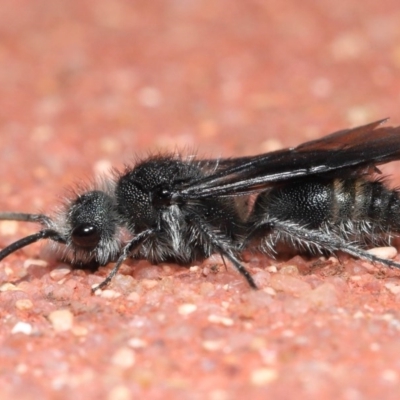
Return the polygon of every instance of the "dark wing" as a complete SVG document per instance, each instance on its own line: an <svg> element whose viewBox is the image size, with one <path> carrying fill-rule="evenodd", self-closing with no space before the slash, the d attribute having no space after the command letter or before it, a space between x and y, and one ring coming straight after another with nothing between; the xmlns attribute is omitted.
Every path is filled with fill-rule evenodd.
<svg viewBox="0 0 400 400"><path fill-rule="evenodd" d="M295 148L285 149L256 156L223 160L228 166L212 174L190 183L180 189L177 195L188 199L215 196L237 195L261 190L275 183L314 175L332 173L338 174L347 168L360 173L373 166L400 159L400 127L378 127L386 120L382 120L360 127L336 132L317 140L304 143Z"/></svg>
<svg viewBox="0 0 400 400"><path fill-rule="evenodd" d="M376 140L377 138L378 131L386 131L396 129L392 127L388 127L376 129L377 128L388 120L387 118L369 124L349 129L341 130L322 137L322 138L304 143L296 147L296 151L300 151L304 148L308 151L312 149L337 150L367 141ZM381 137L385 138L385 132Z"/></svg>
<svg viewBox="0 0 400 400"><path fill-rule="evenodd" d="M195 164L200 168L208 175L217 173L221 173L226 170L247 162L255 158L255 156L245 156L243 157L236 157L207 159L196 159Z"/></svg>

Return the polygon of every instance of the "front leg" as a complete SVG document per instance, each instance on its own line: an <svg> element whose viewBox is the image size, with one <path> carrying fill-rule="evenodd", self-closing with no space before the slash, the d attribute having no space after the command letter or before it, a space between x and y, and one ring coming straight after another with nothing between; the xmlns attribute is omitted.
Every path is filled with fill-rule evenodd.
<svg viewBox="0 0 400 400"><path fill-rule="evenodd" d="M92 289L92 293L99 289L101 289L108 285L116 274L124 261L131 256L134 251L141 245L142 245L145 240L152 235L156 231L153 229L148 229L138 234L124 247L113 268L104 280L99 284Z"/></svg>

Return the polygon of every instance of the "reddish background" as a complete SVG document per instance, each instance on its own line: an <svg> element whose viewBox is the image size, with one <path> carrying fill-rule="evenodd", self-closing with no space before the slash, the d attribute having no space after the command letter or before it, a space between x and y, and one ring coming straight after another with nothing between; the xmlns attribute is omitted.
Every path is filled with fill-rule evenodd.
<svg viewBox="0 0 400 400"><path fill-rule="evenodd" d="M219 156L247 155L293 145L337 130L391 116L390 124L400 124L400 8L397 1L349 0L259 1L255 0L197 1L48 0L0 2L0 209L30 212L53 210L68 188L111 165L117 167L156 150L197 149L200 155ZM279 288L275 277L287 277L287 270L265 272L265 260L251 260L249 267L268 286L275 288L276 294L252 293L233 271L193 273L175 266L152 267L143 261L137 268L126 267L110 287L120 297L112 299L90 295L90 285L106 274L106 268L95 274L73 270L63 279L49 273L60 266L54 260L44 267L27 265L40 254L40 246L34 245L2 262L1 282L13 282L18 289L0 292L0 385L3 398L89 398L126 399L137 396L224 400L242 397L286 399L291 398L360 399L397 398L400 387L400 317L397 275L344 258L344 270L302 272L308 264L299 258L286 265L298 265L300 273ZM2 224L0 242L2 246L33 230L31 226ZM49 315L60 308L73 315L73 328L58 333ZM34 330L28 335L11 331L19 321L29 322ZM196 304L197 310L186 316L178 310L182 303ZM396 163L383 168L393 176L393 185L400 183ZM310 300L310 293L321 286L321 301ZM22 310L18 299L30 299L32 306ZM209 315L225 316L229 321L210 321Z"/></svg>

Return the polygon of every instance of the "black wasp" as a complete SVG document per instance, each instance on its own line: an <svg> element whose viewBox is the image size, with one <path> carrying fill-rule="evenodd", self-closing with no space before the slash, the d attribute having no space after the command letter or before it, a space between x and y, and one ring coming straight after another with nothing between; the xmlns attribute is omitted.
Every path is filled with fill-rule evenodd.
<svg viewBox="0 0 400 400"><path fill-rule="evenodd" d="M387 242L400 231L400 196L398 192L387 188L381 180L373 176L378 173L377 165L400 159L400 127L380 127L383 120L356 128L339 131L317 140L307 142L296 147L254 156L227 159L201 160L173 155L152 156L120 174L112 180L108 180L69 199L61 210L52 218L46 215L4 212L0 214L0 220L34 221L42 225L41 230L14 243L0 251L0 260L21 248L42 239L49 239L62 258L79 265L116 263L109 275L98 287L107 285L125 260L130 257L144 258L154 263L171 260L184 264L218 253L231 262L253 288L257 287L250 274L240 262L240 254L243 249L254 245L273 255L277 243L282 241L315 252L344 252L356 257L398 268L400 263L378 257L363 250L367 246ZM256 197L254 202L245 201L251 196Z"/></svg>

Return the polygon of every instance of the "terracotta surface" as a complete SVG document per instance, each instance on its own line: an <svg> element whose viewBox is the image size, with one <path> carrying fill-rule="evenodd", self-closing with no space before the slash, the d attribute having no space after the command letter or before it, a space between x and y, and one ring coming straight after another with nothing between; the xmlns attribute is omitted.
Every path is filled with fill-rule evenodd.
<svg viewBox="0 0 400 400"><path fill-rule="evenodd" d="M236 0L216 1L100 1L20 0L12 2L0 1L0 210L50 213L73 186L113 166L118 168L155 150L198 149L199 154L208 156L253 154L295 144L340 129L392 116L391 124L400 124L400 7L397 0L279 1ZM144 261L126 264L107 290L93 296L90 286L101 281L111 266L93 272L77 270L48 257L37 243L0 262L0 399L99 399L162 398L226 400L246 397L256 399L398 399L400 386L400 273L342 256L341 263L295 258L283 264L250 254L246 264L263 290L251 291L238 273L225 268L218 257L186 268L173 265L152 266ZM36 229L33 225L4 222L0 223L0 246L4 246ZM397 164L384 167L394 185L400 184Z"/></svg>

